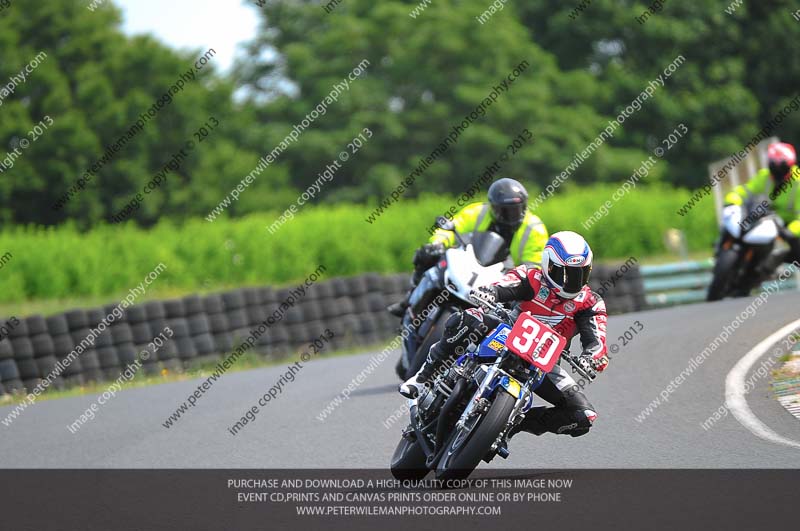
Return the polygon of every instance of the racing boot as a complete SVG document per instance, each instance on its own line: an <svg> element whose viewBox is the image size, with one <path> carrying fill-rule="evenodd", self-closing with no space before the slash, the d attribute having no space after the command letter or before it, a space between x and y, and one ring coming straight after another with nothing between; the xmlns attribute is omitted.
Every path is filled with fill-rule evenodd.
<svg viewBox="0 0 800 531"><path fill-rule="evenodd" d="M421 279L422 275L422 271L415 270L410 281L410 286L403 300L390 305L386 308L389 313L399 318L403 317L407 308L410 306L410 299L411 295Z"/></svg>
<svg viewBox="0 0 800 531"><path fill-rule="evenodd" d="M403 396L410 399L414 399L421 395L427 386L431 371L430 372L428 362L425 362L416 374L399 386L399 393Z"/></svg>
<svg viewBox="0 0 800 531"><path fill-rule="evenodd" d="M386 307L386 311L395 316L402 318L409 306L411 306L411 295L419 283L425 270L415 269L409 282L409 287L405 297L402 301L391 304Z"/></svg>
<svg viewBox="0 0 800 531"><path fill-rule="evenodd" d="M399 387L400 394L407 398L412 399L416 398L421 395L431 381L432 377L448 356L440 345L441 341L434 344L429 351L427 359L418 372Z"/></svg>
<svg viewBox="0 0 800 531"><path fill-rule="evenodd" d="M538 436L548 431L542 420L542 418L545 412L550 408L544 406L540 406L531 409L526 415L521 422L515 425L511 430L508 435L509 440L519 432L524 431Z"/></svg>
<svg viewBox="0 0 800 531"><path fill-rule="evenodd" d="M406 310L409 306L409 296L407 295L404 300L394 303L390 305L386 308L389 313L399 318L402 318Z"/></svg>
<svg viewBox="0 0 800 531"><path fill-rule="evenodd" d="M428 382L441 371L446 370L451 364L445 363L449 360L455 360L464 350L470 342L470 331L486 328L482 321L482 314L475 309L469 309L462 312L457 312L449 316L446 322L443 337L430 348L426 361L420 369L417 374L401 385L399 389L400 394L412 399L419 395Z"/></svg>
<svg viewBox="0 0 800 531"><path fill-rule="evenodd" d="M527 416L519 426L517 431L524 431L537 435L541 435L547 432L558 434L568 434L573 437L578 437L588 433L597 415L592 409L570 409L561 407L544 408L540 415L536 415L531 417Z"/></svg>
<svg viewBox="0 0 800 531"><path fill-rule="evenodd" d="M541 435L547 431L546 427L541 422L541 417L545 410L550 409L543 406L539 406L530 409L521 422L514 425L503 440L499 443L496 453L505 460L509 456L508 446L509 442L518 432L525 431L537 435ZM490 459L484 457L484 461L490 462Z"/></svg>

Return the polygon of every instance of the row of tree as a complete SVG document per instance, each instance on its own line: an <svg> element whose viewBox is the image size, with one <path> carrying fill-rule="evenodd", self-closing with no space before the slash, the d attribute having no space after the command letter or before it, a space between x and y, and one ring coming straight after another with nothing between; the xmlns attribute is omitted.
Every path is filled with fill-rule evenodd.
<svg viewBox="0 0 800 531"><path fill-rule="evenodd" d="M148 36L127 37L120 30L120 11L110 1L92 12L84 0L50 0L46 2L16 2L0 15L0 82L18 74L42 50L48 55L0 105L0 160L20 147L20 140L36 138L0 176L0 222L55 225L72 219L83 228L107 220L130 204L190 139L197 144L161 186L145 195L129 218L147 227L164 215L176 220L207 215L269 153L365 58L370 65L269 165L226 211L233 217L264 209L285 210L343 150L352 154L315 200L373 202L387 195L522 63L527 65L439 158L406 194L461 192L527 128L536 135L534 143L510 157L502 171L542 189L680 54L687 60L560 188L559 194L585 183L621 181L629 176L664 138L681 123L689 130L647 178L692 188L703 183L708 163L738 150L796 94L800 70L800 29L790 1L747 2L728 15L725 2L670 1L641 22L648 3L625 0L595 0L579 12L573 4L550 0L506 3L489 18L481 17L491 3L486 0L437 0L412 18L416 0L345 0L329 13L318 2L270 0L253 6L261 21L259 32L230 76L222 76L211 62L100 169L92 181L76 192L75 183L205 52L179 53ZM776 134L790 140L800 137L800 112L783 121ZM348 147L365 127L373 133L358 150ZM53 122L41 135L29 134L46 117ZM73 193L63 208L51 208L72 189Z"/></svg>

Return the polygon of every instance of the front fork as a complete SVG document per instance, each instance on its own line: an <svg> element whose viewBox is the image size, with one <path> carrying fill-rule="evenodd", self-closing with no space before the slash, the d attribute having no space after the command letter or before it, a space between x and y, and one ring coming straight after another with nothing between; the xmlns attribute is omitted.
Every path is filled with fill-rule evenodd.
<svg viewBox="0 0 800 531"><path fill-rule="evenodd" d="M533 394L547 374L537 368L532 378L528 378L522 386L505 428L501 431L491 447L487 459L494 455L497 450L506 439L511 429L522 422L526 412L531 408L533 401ZM465 429L469 420L474 416L485 413L491 404L485 396L493 384L495 388L501 387L496 381L503 376L511 376L504 373L499 367L503 357L499 357L489 368L481 383L456 424L456 429ZM504 388L501 392L507 392Z"/></svg>
<svg viewBox="0 0 800 531"><path fill-rule="evenodd" d="M520 394L510 415L505 429L501 431L497 438L492 445L489 453L487 457L493 456L501 447L505 449L501 457L506 458L508 454L505 443L511 430L522 422L525 416L533 406L533 395L535 391L541 384L547 374L536 368L534 376L528 379L521 389Z"/></svg>
<svg viewBox="0 0 800 531"><path fill-rule="evenodd" d="M468 420L477 415L482 413L486 410L488 402L484 396L500 370L499 367L503 357L498 357L496 361L489 367L486 374L470 400L456 424L455 429L464 429Z"/></svg>

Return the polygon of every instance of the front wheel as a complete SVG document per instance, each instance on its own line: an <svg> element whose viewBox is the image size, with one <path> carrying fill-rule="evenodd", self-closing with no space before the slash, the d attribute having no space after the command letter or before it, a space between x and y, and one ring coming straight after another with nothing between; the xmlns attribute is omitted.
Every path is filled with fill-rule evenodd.
<svg viewBox="0 0 800 531"><path fill-rule="evenodd" d="M516 401L512 396L503 391L498 389L498 393L486 414L481 418L477 418L477 425L455 430L448 441L448 446L438 463L436 473L437 479L445 480L452 479L463 479L468 477L486 455L499 435L505 427L512 412Z"/></svg>
<svg viewBox="0 0 800 531"><path fill-rule="evenodd" d="M706 300L710 302L722 299L729 294L731 290L734 286L730 285L733 283L737 263L739 258L739 253L733 249L720 250L717 257L713 272L713 277L708 289Z"/></svg>
<svg viewBox="0 0 800 531"><path fill-rule="evenodd" d="M391 472L394 477L399 480L420 480L424 478L429 471L426 465L426 456L419 443L413 437L404 435L399 442L393 455L390 465Z"/></svg>

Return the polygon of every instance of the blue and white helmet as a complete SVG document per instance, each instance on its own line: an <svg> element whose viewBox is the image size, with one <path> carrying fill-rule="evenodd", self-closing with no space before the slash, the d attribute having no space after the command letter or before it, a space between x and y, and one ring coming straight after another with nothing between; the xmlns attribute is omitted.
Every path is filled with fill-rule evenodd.
<svg viewBox="0 0 800 531"><path fill-rule="evenodd" d="M588 282L592 267L593 252L583 237L573 231L561 231L550 236L543 251L542 264L542 272L551 290L558 296L571 299L576 297Z"/></svg>

